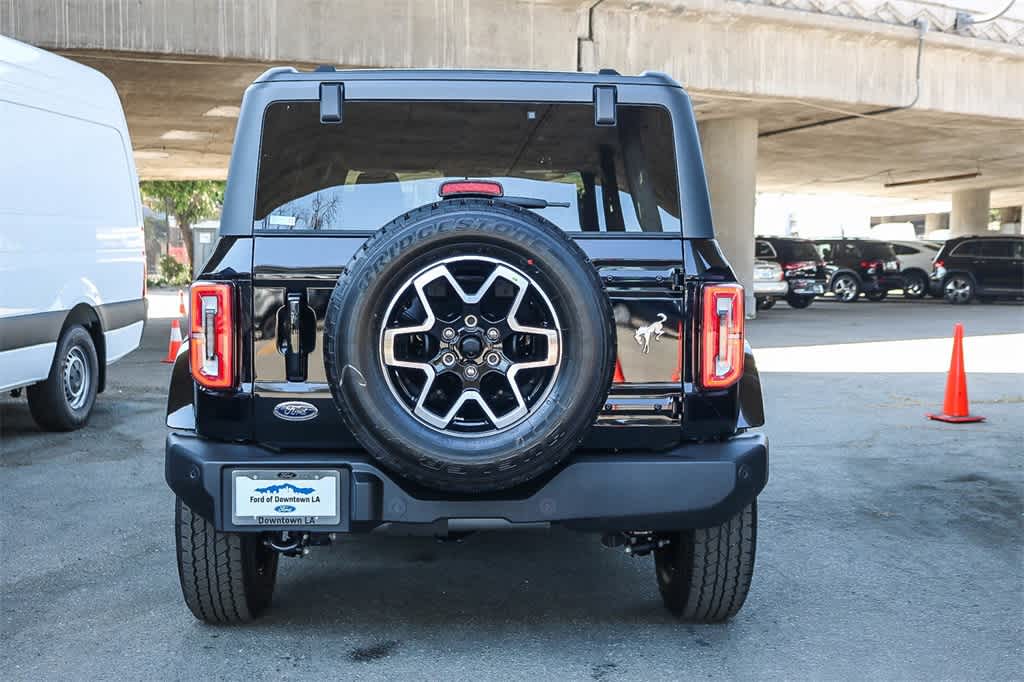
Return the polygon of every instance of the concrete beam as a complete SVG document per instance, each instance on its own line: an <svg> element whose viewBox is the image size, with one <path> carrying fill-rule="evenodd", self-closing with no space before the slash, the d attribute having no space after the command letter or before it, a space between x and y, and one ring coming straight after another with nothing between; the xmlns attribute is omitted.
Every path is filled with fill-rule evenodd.
<svg viewBox="0 0 1024 682"><path fill-rule="evenodd" d="M754 318L756 309L753 291L754 231L757 167L758 121L750 118L722 119L703 122L699 125L700 140L704 156L714 224L718 241L738 278L745 288L747 317Z"/></svg>
<svg viewBox="0 0 1024 682"><path fill-rule="evenodd" d="M950 216L950 224L951 236L958 236L970 234L986 234L988 230L990 203L990 189L971 189L957 191L952 194L952 210Z"/></svg>

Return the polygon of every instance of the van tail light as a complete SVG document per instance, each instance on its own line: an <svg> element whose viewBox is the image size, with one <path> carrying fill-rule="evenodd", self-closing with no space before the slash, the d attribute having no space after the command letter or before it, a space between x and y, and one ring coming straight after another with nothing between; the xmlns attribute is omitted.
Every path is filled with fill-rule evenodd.
<svg viewBox="0 0 1024 682"><path fill-rule="evenodd" d="M713 389L727 388L738 380L743 372L745 350L744 345L744 294L742 286L736 284L704 285L702 292L702 303L701 384L704 388Z"/></svg>
<svg viewBox="0 0 1024 682"><path fill-rule="evenodd" d="M191 305L190 336L189 343L191 371L194 378L200 385L212 389L227 389L235 385L233 305L233 288L230 284L198 282L191 286L190 299Z"/></svg>

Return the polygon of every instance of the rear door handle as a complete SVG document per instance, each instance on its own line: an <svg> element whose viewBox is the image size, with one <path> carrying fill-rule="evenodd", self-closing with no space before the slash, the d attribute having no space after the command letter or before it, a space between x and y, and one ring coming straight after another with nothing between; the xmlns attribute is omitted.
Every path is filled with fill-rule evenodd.
<svg viewBox="0 0 1024 682"><path fill-rule="evenodd" d="M295 353L299 353L301 344L301 294L297 293L289 293L287 299L289 322L289 342L290 352Z"/></svg>

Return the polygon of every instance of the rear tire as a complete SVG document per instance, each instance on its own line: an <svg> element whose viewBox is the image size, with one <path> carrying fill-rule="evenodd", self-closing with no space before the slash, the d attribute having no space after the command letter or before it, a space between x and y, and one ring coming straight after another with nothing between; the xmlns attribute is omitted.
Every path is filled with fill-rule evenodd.
<svg viewBox="0 0 1024 682"><path fill-rule="evenodd" d="M840 273L834 277L831 286L831 290L840 301L846 303L856 302L860 295L860 283L856 277L849 273Z"/></svg>
<svg viewBox="0 0 1024 682"><path fill-rule="evenodd" d="M263 544L258 534L236 534L217 531L210 522L195 513L178 498L175 506L176 528L176 553L181 590L186 604L197 619L213 624L228 624L249 622L260 616L270 604L275 584L279 555Z"/></svg>
<svg viewBox="0 0 1024 682"><path fill-rule="evenodd" d="M929 284L927 276L922 272L913 272L904 275L904 283L903 290L905 298L916 299L923 299L928 292Z"/></svg>
<svg viewBox="0 0 1024 682"><path fill-rule="evenodd" d="M756 298L756 310L768 310L774 307L776 299L772 297L766 297L762 298Z"/></svg>
<svg viewBox="0 0 1024 682"><path fill-rule="evenodd" d="M44 430L57 431L69 431L79 429L87 424L94 405L99 381L98 360L92 337L82 325L73 325L65 330L59 338L53 363L47 379L28 388L26 393L31 414L35 422Z"/></svg>
<svg viewBox="0 0 1024 682"><path fill-rule="evenodd" d="M813 303L815 296L811 295L801 295L789 294L786 298L787 303L793 308L798 309L804 309L808 307Z"/></svg>
<svg viewBox="0 0 1024 682"><path fill-rule="evenodd" d="M888 291L884 289L879 289L866 293L865 295L867 299L873 302L879 302L887 298Z"/></svg>
<svg viewBox="0 0 1024 682"><path fill-rule="evenodd" d="M656 573L660 592L665 606L675 615L685 621L701 623L716 623L725 621L737 614L745 602L752 580L756 549L757 514L755 501L720 526L679 532L673 535L671 545L655 550Z"/></svg>
<svg viewBox="0 0 1024 682"><path fill-rule="evenodd" d="M943 284L943 294L946 301L952 304L956 304L961 305L970 303L975 294L975 286L973 280L968 275L962 274L954 274L947 278Z"/></svg>

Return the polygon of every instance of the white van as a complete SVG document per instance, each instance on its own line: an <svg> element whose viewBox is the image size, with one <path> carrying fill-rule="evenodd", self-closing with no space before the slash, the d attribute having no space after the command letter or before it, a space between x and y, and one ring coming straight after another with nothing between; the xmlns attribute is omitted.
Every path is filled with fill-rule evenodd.
<svg viewBox="0 0 1024 682"><path fill-rule="evenodd" d="M104 390L106 366L139 347L146 313L144 236L138 181L124 113L112 82L95 70L0 35L0 391L15 391L25 386L32 416L43 429L70 430L83 426L89 418L97 393Z"/></svg>

